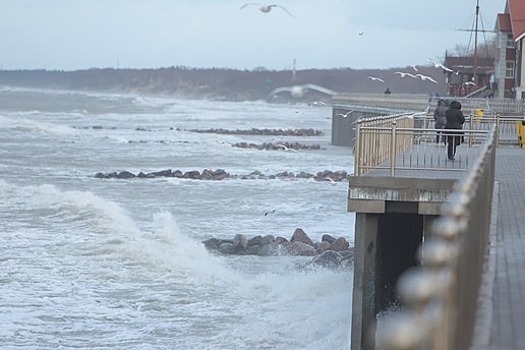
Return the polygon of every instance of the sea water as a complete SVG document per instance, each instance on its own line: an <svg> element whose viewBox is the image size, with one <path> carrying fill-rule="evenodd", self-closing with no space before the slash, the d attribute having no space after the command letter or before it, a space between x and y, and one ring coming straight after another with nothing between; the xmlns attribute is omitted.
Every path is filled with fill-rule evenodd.
<svg viewBox="0 0 525 350"><path fill-rule="evenodd" d="M124 171L145 173L169 169L184 171L222 168L230 174L245 175L255 171L269 175L285 172L354 171L351 149L331 145L331 108L298 104L282 105L259 102L225 102L131 95L8 88L1 87L0 94L0 349L349 349L350 338L353 271L298 268L307 258L291 257L227 256L207 251L201 241L212 237L232 239L234 235L277 235L290 238L296 228L301 228L316 242L325 234L345 238L353 245L354 215L346 211L348 184L306 179L243 179L239 177L217 181L170 178L99 179L94 174ZM308 137L236 135L194 132L200 130L300 129L304 127L322 131L324 135ZM287 141L321 145L320 150L262 150L232 147L237 142L278 143Z"/></svg>

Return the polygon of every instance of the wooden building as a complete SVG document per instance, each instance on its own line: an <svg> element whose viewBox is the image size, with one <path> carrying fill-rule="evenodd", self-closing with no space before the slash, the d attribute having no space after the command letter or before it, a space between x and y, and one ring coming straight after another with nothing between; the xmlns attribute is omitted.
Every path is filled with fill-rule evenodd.
<svg viewBox="0 0 525 350"><path fill-rule="evenodd" d="M453 71L448 71L444 70L448 87L448 92L450 96L461 97L468 97L473 96L480 97L484 97L493 95L493 84L491 84L494 71L494 58L490 57L477 57L472 56L460 57L450 56L446 55L444 65Z"/></svg>

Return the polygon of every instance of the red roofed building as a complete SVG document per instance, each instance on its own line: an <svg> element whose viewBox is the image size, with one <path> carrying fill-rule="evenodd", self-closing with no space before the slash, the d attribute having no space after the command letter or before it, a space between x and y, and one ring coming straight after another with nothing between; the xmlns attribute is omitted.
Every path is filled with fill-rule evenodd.
<svg viewBox="0 0 525 350"><path fill-rule="evenodd" d="M496 39L496 50L494 80L497 86L496 97L500 97L525 99L525 56L523 52L525 49L525 0L506 0L505 12L497 15L495 29L497 34Z"/></svg>

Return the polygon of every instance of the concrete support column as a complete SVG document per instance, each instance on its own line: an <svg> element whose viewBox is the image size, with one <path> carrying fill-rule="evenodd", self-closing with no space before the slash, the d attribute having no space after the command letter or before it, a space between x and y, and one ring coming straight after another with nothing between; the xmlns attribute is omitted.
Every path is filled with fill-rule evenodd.
<svg viewBox="0 0 525 350"><path fill-rule="evenodd" d="M398 306L397 293L396 289L399 276L409 268L418 264L417 251L422 241L424 216L414 213L385 213L381 214L363 213L356 213L354 264L351 346L351 350L375 350L375 332L378 313Z"/></svg>
<svg viewBox="0 0 525 350"><path fill-rule="evenodd" d="M373 214L356 213L355 233L354 272L352 314L351 350L371 349L375 349L375 339L376 303L376 268L377 242L379 219L379 215Z"/></svg>

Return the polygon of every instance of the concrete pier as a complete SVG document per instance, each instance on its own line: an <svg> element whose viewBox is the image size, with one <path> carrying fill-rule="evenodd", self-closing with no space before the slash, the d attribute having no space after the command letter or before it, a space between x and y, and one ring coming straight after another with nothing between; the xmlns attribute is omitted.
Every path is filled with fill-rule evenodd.
<svg viewBox="0 0 525 350"><path fill-rule="evenodd" d="M454 176L447 178L421 178L378 176L366 176L349 178L348 212L356 212L353 298L352 317L352 350L376 348L374 338L377 315L392 308L396 308L399 304L396 293L396 286L399 276L409 268L418 264L416 257L418 249L423 239L429 236L432 222L439 215L441 206L445 201L456 180Z"/></svg>

